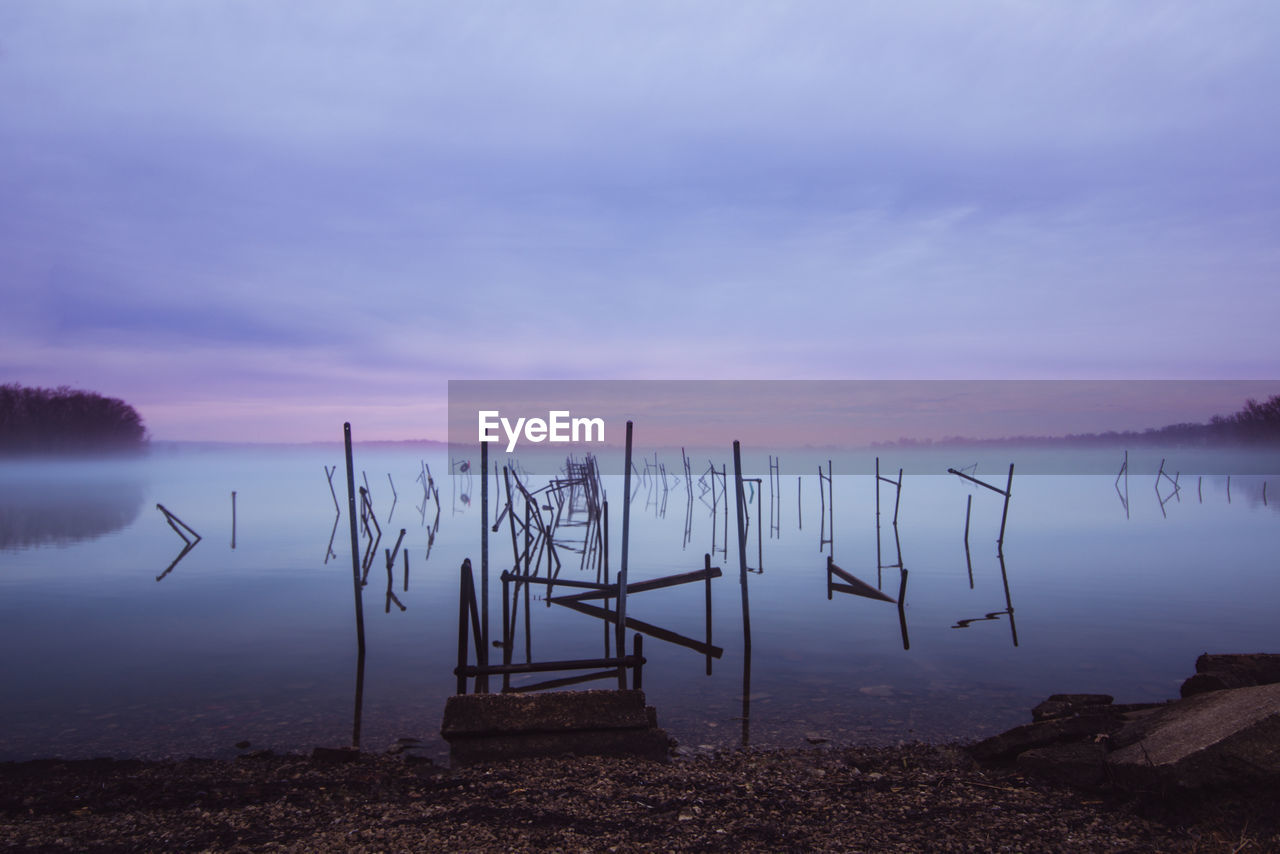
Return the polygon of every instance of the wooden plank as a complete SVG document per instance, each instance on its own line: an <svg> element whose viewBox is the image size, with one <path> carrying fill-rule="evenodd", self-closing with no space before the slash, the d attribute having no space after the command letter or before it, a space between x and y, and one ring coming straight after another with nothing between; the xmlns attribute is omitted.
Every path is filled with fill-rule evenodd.
<svg viewBox="0 0 1280 854"><path fill-rule="evenodd" d="M633 630L670 643L688 648L705 655L709 655L718 659L722 657L723 649L717 646L707 644L627 616L626 627ZM619 618L616 612L575 601L564 601L550 600L559 604L584 614L616 623Z"/></svg>
<svg viewBox="0 0 1280 854"><path fill-rule="evenodd" d="M832 584L832 589L877 600L896 604L896 600L852 575L829 560L828 565L828 571L838 576L845 581L847 585Z"/></svg>

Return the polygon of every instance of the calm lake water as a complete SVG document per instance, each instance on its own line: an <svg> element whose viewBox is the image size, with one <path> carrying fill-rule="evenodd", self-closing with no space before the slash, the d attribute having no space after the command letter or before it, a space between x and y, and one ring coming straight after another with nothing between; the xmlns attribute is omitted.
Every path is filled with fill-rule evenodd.
<svg viewBox="0 0 1280 854"><path fill-rule="evenodd" d="M631 581L700 569L714 542L713 659L711 676L703 652L651 637L646 642L645 690L663 726L686 750L805 745L808 739L876 743L977 738L1028 720L1028 707L1054 692L1107 692L1126 702L1173 698L1201 652L1276 651L1280 596L1278 478L1246 476L1209 475L1179 473L1180 493L1153 476L1162 452L1132 452L1127 509L1110 475L1018 474L1014 478L1002 568L996 546L1002 497L946 473L940 456L884 451L886 475L913 459L903 483L897 532L906 587L891 525L894 487L882 484L881 570L877 566L874 480L867 459L835 465L832 545L821 545L819 477L784 473L773 509L767 483L748 486L752 525L760 511L764 571L748 575L752 653L745 657L737 546L724 553L724 524L699 486L669 475L665 494L654 477L638 479L631 502ZM350 744L356 736L357 643L342 450L334 448L156 450L142 461L0 462L0 680L0 758L124 756L235 756L238 743L284 751ZM445 700L456 688L458 567L467 556L479 567L479 475L450 475L444 452L356 446L356 480L367 479L386 548L404 527L410 577L397 558L389 601L384 560L375 560L362 596L367 646L357 737L362 748L379 751L413 738L429 756L447 755L438 731ZM533 653L537 659L597 657L606 651L601 620L549 604L537 592L530 612ZM701 583L631 595L627 615L697 641L706 639ZM828 598L826 553L840 566L904 605L836 591ZM511 562L506 528L491 537L491 622L502 621L497 574ZM621 539L622 477L610 474L612 564L616 571ZM203 537L174 565L185 544L156 505L163 505ZM437 508L417 479L426 462L439 485L439 525L427 554ZM976 475L1003 487L1007 468L982 463ZM566 551L562 577L593 580ZM341 516L336 518L325 467L334 467ZM748 563L758 565L756 528L749 534ZM968 556L963 541L968 496L972 495ZM679 456L662 460L668 471L681 471Z"/></svg>

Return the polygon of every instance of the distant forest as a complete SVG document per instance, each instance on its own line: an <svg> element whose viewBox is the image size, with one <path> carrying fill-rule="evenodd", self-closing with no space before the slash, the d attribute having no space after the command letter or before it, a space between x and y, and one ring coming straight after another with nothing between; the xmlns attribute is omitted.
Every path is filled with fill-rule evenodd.
<svg viewBox="0 0 1280 854"><path fill-rule="evenodd" d="M142 419L133 407L119 399L105 397L93 392L74 390L64 386L56 389L30 388L15 384L0 385L0 454L48 453L115 452L141 450L146 446L147 436Z"/></svg>
<svg viewBox="0 0 1280 854"><path fill-rule="evenodd" d="M1141 444L1200 445L1280 443L1280 395L1276 395L1261 403L1249 398L1241 410L1229 416L1215 416L1207 423L1182 423L1138 431L1111 431L1100 433L1070 434L1058 437L1020 436L997 439L976 439L961 437L947 437L936 444L965 444L969 445L1018 443L1027 444L1086 444L1111 445L1120 443ZM935 443L928 441L903 439L885 444L905 446Z"/></svg>

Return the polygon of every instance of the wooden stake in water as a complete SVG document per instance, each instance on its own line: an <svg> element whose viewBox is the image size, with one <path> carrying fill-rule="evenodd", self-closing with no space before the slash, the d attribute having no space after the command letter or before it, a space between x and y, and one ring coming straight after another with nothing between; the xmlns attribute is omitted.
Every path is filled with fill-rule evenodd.
<svg viewBox="0 0 1280 854"><path fill-rule="evenodd" d="M903 469L900 468L896 485L894 512L892 524L896 527L898 522L898 514L900 502L901 489L903 480Z"/></svg>
<svg viewBox="0 0 1280 854"><path fill-rule="evenodd" d="M617 578L618 592L616 647L620 658L625 648L625 638L629 545L629 526L631 495L631 489L633 422L627 421L626 427L624 473L624 500L620 564ZM620 665L618 672L620 688L625 688L625 668Z"/></svg>
<svg viewBox="0 0 1280 854"><path fill-rule="evenodd" d="M712 619L711 558L708 552L704 557L704 566L705 578L704 582L705 606L706 657L705 659L706 675L712 675L712 657L711 653L712 639Z"/></svg>
<svg viewBox="0 0 1280 854"><path fill-rule="evenodd" d="M231 491L232 517L232 525L231 548L233 551L236 547L236 491Z"/></svg>
<svg viewBox="0 0 1280 854"><path fill-rule="evenodd" d="M745 505L742 476L740 444L738 440L734 440L733 449L735 468L735 484L737 519L738 547L740 570L740 582L743 612L744 630L744 655L749 655L751 646L750 634L748 581L746 555Z"/></svg>
<svg viewBox="0 0 1280 854"><path fill-rule="evenodd" d="M332 469L325 464L324 469L326 473L328 483L331 491L331 495L335 506L335 512L340 514L341 510L332 482L332 478L337 469L336 464Z"/></svg>
<svg viewBox="0 0 1280 854"><path fill-rule="evenodd" d="M999 536L997 540L998 552L1002 557L1002 551L1011 491L1012 479L1014 472L1014 463L1010 463L1006 488L1004 492L1004 502Z"/></svg>
<svg viewBox="0 0 1280 854"><path fill-rule="evenodd" d="M481 510L480 517L481 539L481 603L480 607L481 617L482 652L478 663L483 667L488 666L489 632L489 573L488 536L489 532L488 513L488 465L487 442L481 442L480 454L481 490ZM487 693L489 689L487 673L479 679L479 692Z"/></svg>
<svg viewBox="0 0 1280 854"><path fill-rule="evenodd" d="M344 426L344 441L348 498L348 512L350 523L350 533L357 634L359 655L363 657L365 653L365 639L363 618L359 540L355 495L355 487L352 448L351 426L348 421Z"/></svg>

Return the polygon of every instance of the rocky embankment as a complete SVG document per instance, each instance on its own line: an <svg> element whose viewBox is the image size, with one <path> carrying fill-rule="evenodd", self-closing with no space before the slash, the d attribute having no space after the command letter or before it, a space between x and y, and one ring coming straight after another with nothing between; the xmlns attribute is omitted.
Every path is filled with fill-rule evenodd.
<svg viewBox="0 0 1280 854"><path fill-rule="evenodd" d="M1219 787L1275 785L1280 779L1280 654L1204 655L1196 661L1196 673L1182 684L1181 698L1164 703L1118 704L1107 694L1065 694L1052 696L1032 710L1032 722L972 745L969 752L982 763L1013 762L1021 769L1055 781L1086 788L1135 791L1198 790Z"/></svg>

